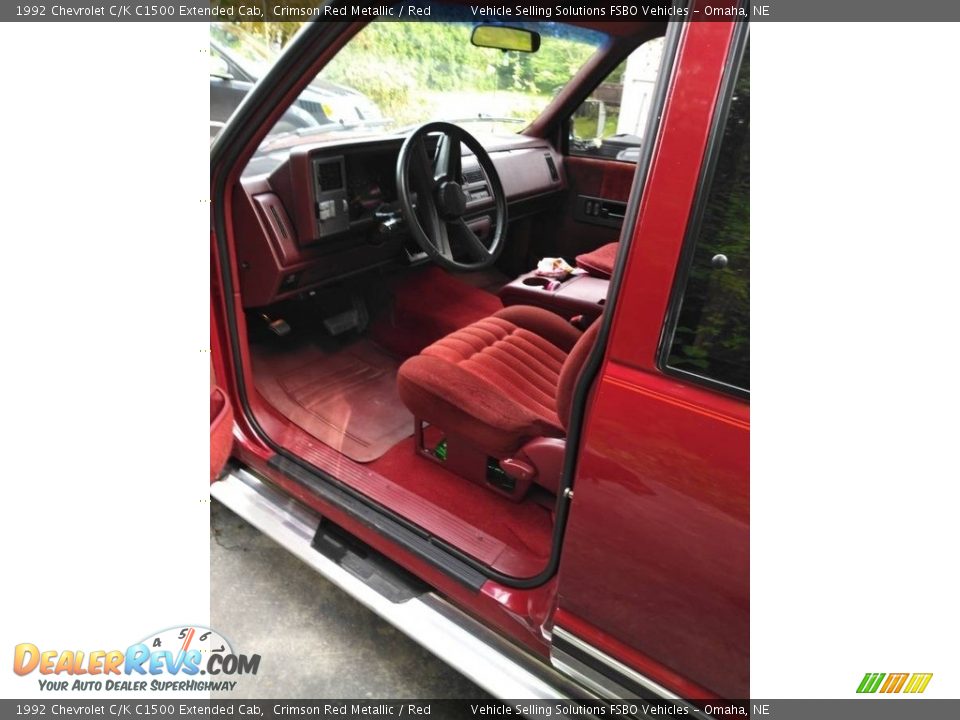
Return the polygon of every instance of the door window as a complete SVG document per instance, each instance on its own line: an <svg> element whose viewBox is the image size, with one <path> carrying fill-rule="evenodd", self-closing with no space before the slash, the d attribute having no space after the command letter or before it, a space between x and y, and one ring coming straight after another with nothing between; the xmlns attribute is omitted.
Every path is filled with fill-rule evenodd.
<svg viewBox="0 0 960 720"><path fill-rule="evenodd" d="M614 70L605 79L575 111L570 122L570 154L575 155L606 158L637 163L647 117L653 100L653 89L657 78L664 45L664 37L650 40L639 46Z"/></svg>
<svg viewBox="0 0 960 720"><path fill-rule="evenodd" d="M723 134L704 207L683 285L681 303L672 329L666 361L667 368L692 374L708 380L745 391L749 390L749 140L750 133L749 100L749 46L747 46L733 87Z"/></svg>

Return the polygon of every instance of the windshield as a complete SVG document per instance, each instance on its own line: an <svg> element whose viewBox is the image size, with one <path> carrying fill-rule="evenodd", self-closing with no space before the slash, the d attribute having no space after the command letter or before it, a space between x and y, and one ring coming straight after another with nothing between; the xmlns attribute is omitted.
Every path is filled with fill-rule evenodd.
<svg viewBox="0 0 960 720"><path fill-rule="evenodd" d="M362 29L320 74L320 78L352 87L376 104L388 130L395 130L433 120L469 123L471 132L483 131L478 124L498 132L518 132L536 117L596 50L604 35L557 23L531 23L522 25L541 34L541 46L537 52L529 53L476 47L469 42L475 22L375 22Z"/></svg>
<svg viewBox="0 0 960 720"><path fill-rule="evenodd" d="M471 35L478 22L468 20L469 8L446 8L445 19L423 22L373 21L352 38L304 91L269 136L362 129L365 134L399 132L434 119L463 124L472 133L518 133L537 116L607 39L606 34L563 23L549 22L509 23L539 33L541 39L538 51L530 53L477 47L471 43ZM234 67L253 79L261 77L300 27L298 23L215 23L211 25L211 43Z"/></svg>

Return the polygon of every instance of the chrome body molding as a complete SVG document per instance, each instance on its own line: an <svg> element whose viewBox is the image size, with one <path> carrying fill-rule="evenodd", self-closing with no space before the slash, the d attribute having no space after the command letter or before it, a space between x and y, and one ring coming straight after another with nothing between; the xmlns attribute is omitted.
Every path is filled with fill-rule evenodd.
<svg viewBox="0 0 960 720"><path fill-rule="evenodd" d="M710 717L682 698L653 680L641 674L559 626L554 626L552 633L551 661L556 668L602 697L610 700L639 699L671 702L686 708L687 716L704 720Z"/></svg>
<svg viewBox="0 0 960 720"><path fill-rule="evenodd" d="M332 583L495 697L505 699L560 700L593 698L590 694L539 659L507 641L433 592L425 592L403 602L392 602L353 574L313 548L311 544L320 523L320 516L244 468L230 468L221 479L210 485L211 496L297 557Z"/></svg>
<svg viewBox="0 0 960 720"><path fill-rule="evenodd" d="M598 692L601 696L616 699L627 697L639 697L640 694L618 684L601 672L599 666L612 671L612 675L620 677L628 681L627 685L636 685L660 699L678 701L682 699L659 684L640 674L572 634L559 626L554 626L552 633L553 645L551 660L555 666L575 677L579 676L578 680ZM593 663L583 662L588 658L593 659ZM570 650L564 650L564 646L569 646Z"/></svg>

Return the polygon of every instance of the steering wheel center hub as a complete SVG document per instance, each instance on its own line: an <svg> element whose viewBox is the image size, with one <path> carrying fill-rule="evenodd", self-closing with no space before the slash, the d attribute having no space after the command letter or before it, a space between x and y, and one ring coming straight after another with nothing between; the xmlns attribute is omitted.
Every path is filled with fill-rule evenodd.
<svg viewBox="0 0 960 720"><path fill-rule="evenodd" d="M466 212L466 199L463 191L459 183L451 181L445 181L440 183L436 191L437 197L438 209L446 218L453 219L461 217Z"/></svg>

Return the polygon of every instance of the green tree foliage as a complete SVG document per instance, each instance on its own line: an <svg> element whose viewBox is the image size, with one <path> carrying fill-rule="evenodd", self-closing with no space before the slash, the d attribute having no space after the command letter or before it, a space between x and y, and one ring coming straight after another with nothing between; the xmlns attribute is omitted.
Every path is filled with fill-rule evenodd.
<svg viewBox="0 0 960 720"><path fill-rule="evenodd" d="M595 50L591 44L561 37L544 37L540 50L535 53L506 52L473 46L470 41L473 25L469 23L413 22L373 22L359 32L322 72L322 78L354 88L371 98L386 116L399 122L421 119L430 94L446 92L517 92L542 98L540 103L518 103L516 116L528 119L526 110L544 105L579 69ZM255 34L274 46L284 46L300 27L300 23L243 22L244 31Z"/></svg>
<svg viewBox="0 0 960 720"><path fill-rule="evenodd" d="M416 76L417 82L429 86L434 90L509 89L551 94L580 68L595 49L589 44L560 38L545 38L540 50L536 53L505 52L493 49L475 47L469 42L473 25L468 23L434 23L380 22L371 24L358 34L331 64L348 64L361 55L407 66Z"/></svg>

